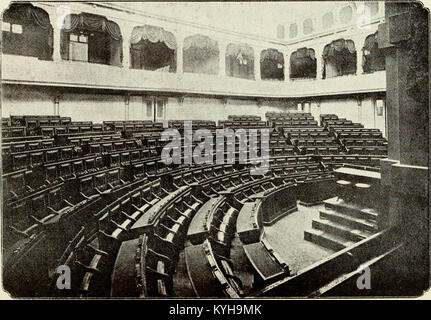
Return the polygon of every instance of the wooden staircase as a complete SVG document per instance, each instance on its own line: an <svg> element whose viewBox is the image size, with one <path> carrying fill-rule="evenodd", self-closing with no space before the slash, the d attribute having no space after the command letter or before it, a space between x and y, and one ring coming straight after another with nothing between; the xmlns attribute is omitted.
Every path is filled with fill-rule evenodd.
<svg viewBox="0 0 431 320"><path fill-rule="evenodd" d="M319 218L312 221L312 228L304 231L304 239L326 248L336 251L341 250L378 232L379 231L378 220L378 214L375 210L358 205L346 202L341 199L336 197L323 201L325 207L319 210Z"/></svg>

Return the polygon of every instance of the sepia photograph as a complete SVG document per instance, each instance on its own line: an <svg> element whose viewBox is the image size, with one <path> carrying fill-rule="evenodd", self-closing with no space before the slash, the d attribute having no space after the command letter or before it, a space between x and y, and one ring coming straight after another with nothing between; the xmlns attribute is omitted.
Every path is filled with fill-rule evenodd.
<svg viewBox="0 0 431 320"><path fill-rule="evenodd" d="M431 299L430 288L429 135L430 88L429 51L430 12L425 1L307 1L205 2L1 1L1 264L0 299L13 300L33 299L78 300L183 299L182 303L171 302L163 314L197 318L225 314L263 315L256 300L387 298ZM240 299L234 307L216 306L210 310L183 300Z"/></svg>

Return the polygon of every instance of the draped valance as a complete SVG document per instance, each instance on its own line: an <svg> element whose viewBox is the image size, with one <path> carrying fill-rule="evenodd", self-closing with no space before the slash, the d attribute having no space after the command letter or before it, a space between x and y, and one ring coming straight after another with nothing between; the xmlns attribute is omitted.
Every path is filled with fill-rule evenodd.
<svg viewBox="0 0 431 320"><path fill-rule="evenodd" d="M218 51L218 44L216 40L214 40L207 36L198 34L196 35L190 36L185 38L184 40L184 44L183 49L186 50L192 48L209 49Z"/></svg>
<svg viewBox="0 0 431 320"><path fill-rule="evenodd" d="M140 26L134 28L132 32L131 40L131 44L136 44L142 40L147 40L153 43L161 42L165 43L168 48L172 50L176 50L176 41L175 37L172 33L167 31L160 27L148 25Z"/></svg>
<svg viewBox="0 0 431 320"><path fill-rule="evenodd" d="M270 60L272 60L280 63L284 63L284 60L283 53L275 49L266 49L261 52L261 56L260 61L262 62L267 59Z"/></svg>
<svg viewBox="0 0 431 320"><path fill-rule="evenodd" d="M76 30L83 30L97 32L104 32L108 34L113 39L118 41L122 39L121 31L119 27L115 22L111 21L106 18L102 16L84 13L80 14L71 14L65 17L62 29L63 32L70 33Z"/></svg>
<svg viewBox="0 0 431 320"><path fill-rule="evenodd" d="M362 47L363 53L362 64L364 73L369 73L377 71L385 70L385 57L382 50L378 46L378 42L377 38L378 36L378 32L370 35L365 38L363 49Z"/></svg>
<svg viewBox="0 0 431 320"><path fill-rule="evenodd" d="M198 73L209 74L219 74L219 50L217 41L203 35L198 34L184 38L183 57L183 68L184 72Z"/></svg>
<svg viewBox="0 0 431 320"><path fill-rule="evenodd" d="M249 58L253 58L254 56L254 52L253 48L246 44L232 44L232 43L227 46L226 51L226 56L229 56L236 57L241 54L243 56Z"/></svg>
<svg viewBox="0 0 431 320"><path fill-rule="evenodd" d="M254 79L254 52L253 48L246 44L234 44L232 43L227 46L226 51L226 75L228 76L247 79Z"/></svg>
<svg viewBox="0 0 431 320"><path fill-rule="evenodd" d="M336 40L325 46L323 53L323 58L328 58L326 57L334 56L336 52L340 52L344 50L348 50L351 53L355 53L356 51L354 42L352 40L338 39L340 40Z"/></svg>
<svg viewBox="0 0 431 320"><path fill-rule="evenodd" d="M19 55L36 57L43 60L49 60L52 58L53 48L53 30L48 13L42 9L34 6L28 3L14 3L3 13L3 21L12 24L17 24L22 26L22 34L18 35L13 33L3 33L3 42L2 49L3 53Z"/></svg>
<svg viewBox="0 0 431 320"><path fill-rule="evenodd" d="M292 79L299 78L316 78L316 62L315 53L313 49L309 48L301 48L291 54L290 59L290 76Z"/></svg>
<svg viewBox="0 0 431 320"><path fill-rule="evenodd" d="M378 34L378 32L375 33L370 35L366 37L364 44L363 50L366 50L370 52L373 49L378 46L377 40Z"/></svg>
<svg viewBox="0 0 431 320"><path fill-rule="evenodd" d="M298 59L303 59L308 58L312 60L316 59L315 58L315 53L313 49L309 48L301 48L296 51L292 53L291 58L290 56L291 61L294 61Z"/></svg>
<svg viewBox="0 0 431 320"><path fill-rule="evenodd" d="M22 23L28 21L33 22L41 28L45 30L51 30L52 28L49 17L48 13L42 9L34 6L30 4L12 4L10 8L5 11L3 18L4 22L15 23L19 22Z"/></svg>

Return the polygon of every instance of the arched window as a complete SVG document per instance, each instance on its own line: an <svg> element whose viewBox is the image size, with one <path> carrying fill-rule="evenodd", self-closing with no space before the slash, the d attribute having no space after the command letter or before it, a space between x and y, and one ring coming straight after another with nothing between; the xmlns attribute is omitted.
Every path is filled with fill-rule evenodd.
<svg viewBox="0 0 431 320"><path fill-rule="evenodd" d="M232 77L248 79L254 79L254 52L253 48L246 44L229 44L226 49L226 75Z"/></svg>
<svg viewBox="0 0 431 320"><path fill-rule="evenodd" d="M313 32L313 20L311 19L305 19L303 23L303 34L306 35L307 35Z"/></svg>
<svg viewBox="0 0 431 320"><path fill-rule="evenodd" d="M171 72L176 72L176 40L174 36L171 32L165 31L163 28L147 25L135 27L132 31L130 53L131 51L131 68L136 69L142 69L154 71Z"/></svg>
<svg viewBox="0 0 431 320"><path fill-rule="evenodd" d="M122 37L120 27L114 22L109 20L102 16L91 14L83 13L81 14L71 14L65 17L61 31L61 42L60 47L61 55L63 60L85 61L92 63L96 63L120 66L122 59Z"/></svg>
<svg viewBox="0 0 431 320"><path fill-rule="evenodd" d="M277 38L282 39L286 38L285 37L285 27L282 25L278 25L277 30Z"/></svg>
<svg viewBox="0 0 431 320"><path fill-rule="evenodd" d="M333 26L334 22L334 16L332 12L327 12L322 18L322 25L324 29L327 29Z"/></svg>
<svg viewBox="0 0 431 320"><path fill-rule="evenodd" d="M325 46L323 53L324 67L323 78L329 78L343 75L354 74L356 73L356 60L357 56L354 42L351 40L340 39L336 40Z"/></svg>
<svg viewBox="0 0 431 320"><path fill-rule="evenodd" d="M53 51L53 31L48 14L42 9L29 4L22 4L14 3L3 13L2 30L2 50L4 54L9 54L36 57L43 60L51 60Z"/></svg>
<svg viewBox="0 0 431 320"><path fill-rule="evenodd" d="M290 58L290 79L307 78L316 78L316 62L315 53L313 49L301 48L294 52L293 52Z"/></svg>
<svg viewBox="0 0 431 320"><path fill-rule="evenodd" d="M297 36L298 32L298 27L296 23L292 23L291 25L290 23L289 30L289 38L295 38Z"/></svg>
<svg viewBox="0 0 431 320"><path fill-rule="evenodd" d="M184 72L196 73L211 74L219 74L219 50L217 41L213 40L207 36L201 35L194 35L185 38L184 41L183 52Z"/></svg>
<svg viewBox="0 0 431 320"><path fill-rule="evenodd" d="M377 2L371 2L365 1L364 3L364 7L368 8L369 12L370 12L371 16L373 16L377 14L379 10L379 3Z"/></svg>
<svg viewBox="0 0 431 320"><path fill-rule="evenodd" d="M352 7L348 6L344 7L340 10L340 21L343 25L344 24L351 22L353 17L353 11Z"/></svg>
<svg viewBox="0 0 431 320"><path fill-rule="evenodd" d="M363 69L364 73L372 73L372 72L385 70L385 57L383 53L383 50L378 48L378 44L377 39L378 34L377 32L373 34L366 37L364 44L364 47L362 48L363 52Z"/></svg>
<svg viewBox="0 0 431 320"><path fill-rule="evenodd" d="M282 53L275 49L266 49L261 52L260 66L261 74L261 80L284 80L284 57Z"/></svg>

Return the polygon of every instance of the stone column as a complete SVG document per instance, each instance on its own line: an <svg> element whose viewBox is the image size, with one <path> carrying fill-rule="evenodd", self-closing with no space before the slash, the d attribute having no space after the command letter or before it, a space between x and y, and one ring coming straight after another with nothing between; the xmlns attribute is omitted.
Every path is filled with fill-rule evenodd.
<svg viewBox="0 0 431 320"><path fill-rule="evenodd" d="M254 65L254 73L256 81L260 81L261 79L260 65L260 61L261 51L264 50L260 47L254 47L255 54Z"/></svg>
<svg viewBox="0 0 431 320"><path fill-rule="evenodd" d="M228 42L224 40L220 40L218 41L219 49L219 68L220 68L219 72L219 76L224 77L226 77L226 48L228 44Z"/></svg>
<svg viewBox="0 0 431 320"><path fill-rule="evenodd" d="M385 5L385 23L379 26L379 48L384 49L386 60L386 78L387 88L386 97L388 128L388 143L389 147L388 158L381 161L381 184L387 192L386 202L388 209L386 220L386 225L397 230L397 241L402 242L404 245L400 259L394 263L399 264L397 270L407 270L394 276L405 282L404 287L415 291L407 293L412 295L419 294L430 284L429 271L430 271L429 260L431 254L428 246L430 225L429 218L428 183L429 117L428 113L429 97L427 92L429 87L428 68L428 31L427 12L416 3L387 3ZM413 52L408 52L410 47L418 48Z"/></svg>
<svg viewBox="0 0 431 320"><path fill-rule="evenodd" d="M62 24L65 16L71 13L64 10L66 9L61 6L55 4L52 6L42 8L48 13L53 30L53 54L52 58L55 63L61 61L60 48L60 37Z"/></svg>
<svg viewBox="0 0 431 320"><path fill-rule="evenodd" d="M285 81L289 81L290 79L290 56L292 52L291 50L285 50L284 53L284 79Z"/></svg>
<svg viewBox="0 0 431 320"><path fill-rule="evenodd" d="M368 35L374 33L372 32L368 33L370 34L360 34L353 37L351 38L354 42L356 51L357 62L356 75L360 75L363 74L363 65L362 67L363 59L363 51L362 49L364 45L365 39Z"/></svg>
<svg viewBox="0 0 431 320"><path fill-rule="evenodd" d="M115 21L119 26L121 30L122 38L122 55L123 53L122 65L124 69L128 69L131 68L131 64L130 49L131 44L130 41L132 32L135 25L132 24L126 21L120 20L116 21Z"/></svg>
<svg viewBox="0 0 431 320"><path fill-rule="evenodd" d="M319 80L323 78L323 66L324 68L323 60L323 56L324 44L319 44L316 46L312 48L315 50L316 66L316 79Z"/></svg>
<svg viewBox="0 0 431 320"><path fill-rule="evenodd" d="M175 34L177 41L177 48L176 53L177 57L176 61L177 65L176 72L179 74L183 73L183 47L185 35L183 33L179 32Z"/></svg>

